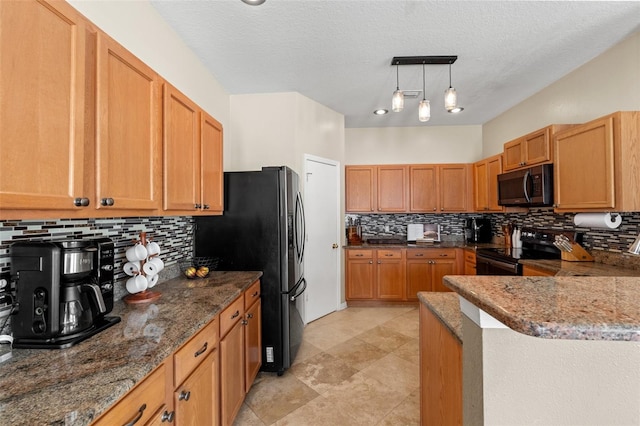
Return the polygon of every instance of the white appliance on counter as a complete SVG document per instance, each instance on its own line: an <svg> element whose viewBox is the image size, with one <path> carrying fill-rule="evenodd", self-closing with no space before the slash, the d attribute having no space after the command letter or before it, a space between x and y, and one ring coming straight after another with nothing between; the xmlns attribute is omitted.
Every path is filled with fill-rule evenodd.
<svg viewBox="0 0 640 426"><path fill-rule="evenodd" d="M440 242L440 224L407 224L407 242Z"/></svg>

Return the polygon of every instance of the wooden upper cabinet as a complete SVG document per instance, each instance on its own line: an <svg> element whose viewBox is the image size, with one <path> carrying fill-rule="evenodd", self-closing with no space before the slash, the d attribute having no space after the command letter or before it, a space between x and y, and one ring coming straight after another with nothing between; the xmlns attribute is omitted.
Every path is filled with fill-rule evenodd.
<svg viewBox="0 0 640 426"><path fill-rule="evenodd" d="M162 163L161 148L161 99L159 78L153 70L108 36L100 32L98 34L97 67L97 136L96 163L98 208L112 209L155 210L160 208Z"/></svg>
<svg viewBox="0 0 640 426"><path fill-rule="evenodd" d="M608 210L627 211L640 211L640 111L615 113L572 128L555 135L555 154L554 177L555 207L557 211L604 211Z"/></svg>
<svg viewBox="0 0 640 426"><path fill-rule="evenodd" d="M570 127L570 125L550 125L504 144L504 148L503 157L504 157L503 170L507 171L525 167L529 167L538 164L552 162L554 158L553 135L557 132L561 131Z"/></svg>
<svg viewBox="0 0 640 426"><path fill-rule="evenodd" d="M200 115L201 153L201 199L202 209L204 213L213 214L222 214L224 207L224 197L223 188L224 184L223 161L223 128L221 124L207 113L201 110Z"/></svg>
<svg viewBox="0 0 640 426"><path fill-rule="evenodd" d="M346 212L373 212L377 209L376 196L376 170L375 166L345 166L345 182L346 188L345 192L346 198Z"/></svg>
<svg viewBox="0 0 640 426"><path fill-rule="evenodd" d="M0 171L0 211L7 215L6 209L27 209L72 210L77 208L74 203L83 199L93 203L85 181L84 167L86 142L92 142L92 117L85 114L85 107L90 109L93 93L84 88L90 87L93 76L87 71L85 61L93 51L87 40L88 24L80 14L65 2L0 1L0 157L3 161Z"/></svg>
<svg viewBox="0 0 640 426"><path fill-rule="evenodd" d="M413 165L409 166L409 212L420 212L437 211L438 205L438 192L437 165Z"/></svg>
<svg viewBox="0 0 640 426"><path fill-rule="evenodd" d="M439 172L439 212L463 212L470 209L470 165L466 164L444 164L438 166Z"/></svg>
<svg viewBox="0 0 640 426"><path fill-rule="evenodd" d="M163 160L164 164L163 183L164 192L163 197L163 206L165 210L194 210L200 201L200 139L199 110L196 104L168 83L164 83L163 142Z"/></svg>
<svg viewBox="0 0 640 426"><path fill-rule="evenodd" d="M497 177L502 171L502 154L498 154L475 163L473 167L474 175L474 209L477 211L492 211L499 212L504 211L504 208L498 204Z"/></svg>
<svg viewBox="0 0 640 426"><path fill-rule="evenodd" d="M407 199L406 195L407 185L407 166L399 165L382 165L377 167L377 207L379 212L403 212L407 211Z"/></svg>

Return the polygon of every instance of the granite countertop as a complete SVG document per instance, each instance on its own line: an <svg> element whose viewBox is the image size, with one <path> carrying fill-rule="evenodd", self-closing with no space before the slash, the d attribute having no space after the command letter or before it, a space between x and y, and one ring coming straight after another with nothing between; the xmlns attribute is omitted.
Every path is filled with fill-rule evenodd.
<svg viewBox="0 0 640 426"><path fill-rule="evenodd" d="M532 336L553 339L628 341L640 341L640 277L553 277L445 276L444 283L468 301L492 316L513 330Z"/></svg>
<svg viewBox="0 0 640 426"><path fill-rule="evenodd" d="M475 251L478 248L482 248L503 247L504 244L485 243L477 244L466 243L465 241L441 241L443 242L425 243L417 244L413 243L395 244L372 244L364 243L360 245L346 245L342 247L345 249L375 249L382 248L380 249L397 248L420 249L425 249L432 248L436 249L441 248L461 248Z"/></svg>
<svg viewBox="0 0 640 426"><path fill-rule="evenodd" d="M418 292L419 301L425 305L450 331L457 339L462 344L462 316L459 299L457 294L452 292Z"/></svg>
<svg viewBox="0 0 640 426"><path fill-rule="evenodd" d="M524 265L528 265L532 267L546 271L557 276L617 276L640 277L640 270L628 268L596 262L574 262L550 259L546 260L523 259L519 262Z"/></svg>
<svg viewBox="0 0 640 426"><path fill-rule="evenodd" d="M215 272L203 279L190 280L181 277L164 282L153 288L163 295L153 303L141 305L129 305L117 300L110 315L121 316L121 322L70 348L45 350L15 349L4 355L0 370L0 423L16 425L43 425L48 424L87 425L116 401L169 356L261 276L261 272Z"/></svg>

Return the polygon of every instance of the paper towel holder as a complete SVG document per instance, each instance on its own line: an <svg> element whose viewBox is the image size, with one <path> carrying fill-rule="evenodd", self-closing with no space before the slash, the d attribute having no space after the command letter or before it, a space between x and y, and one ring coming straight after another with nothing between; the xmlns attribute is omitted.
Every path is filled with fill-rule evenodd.
<svg viewBox="0 0 640 426"><path fill-rule="evenodd" d="M640 255L640 235L638 235L633 243L628 250L628 252L634 255Z"/></svg>

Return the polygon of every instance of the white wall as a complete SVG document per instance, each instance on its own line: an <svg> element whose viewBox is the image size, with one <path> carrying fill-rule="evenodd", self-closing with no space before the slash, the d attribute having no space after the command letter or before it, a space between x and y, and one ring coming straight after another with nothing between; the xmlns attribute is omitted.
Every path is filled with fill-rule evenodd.
<svg viewBox="0 0 640 426"><path fill-rule="evenodd" d="M625 110L640 110L640 31L594 59L487 123L483 127L483 158L503 151L503 144L515 138L551 124L563 124L582 123L616 111Z"/></svg>
<svg viewBox="0 0 640 426"><path fill-rule="evenodd" d="M230 103L231 118L230 135L225 144L229 161L229 170L255 170L265 165L287 165L300 174L304 171L304 154L314 155L343 163L344 151L344 116L298 93L285 93L232 95Z"/></svg>
<svg viewBox="0 0 640 426"><path fill-rule="evenodd" d="M202 63L146 0L128 1L101 1L69 0L69 3L103 31L118 42L152 68L165 79L185 94L225 126L225 133L229 118L229 95Z"/></svg>
<svg viewBox="0 0 640 426"><path fill-rule="evenodd" d="M423 163L465 163L474 162L482 158L482 126L426 126L422 127L357 128L345 129L345 158L346 164L400 164Z"/></svg>

